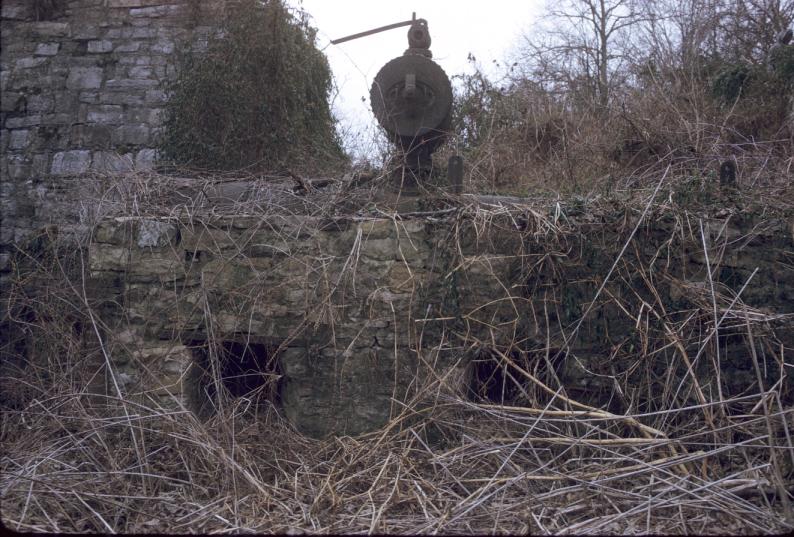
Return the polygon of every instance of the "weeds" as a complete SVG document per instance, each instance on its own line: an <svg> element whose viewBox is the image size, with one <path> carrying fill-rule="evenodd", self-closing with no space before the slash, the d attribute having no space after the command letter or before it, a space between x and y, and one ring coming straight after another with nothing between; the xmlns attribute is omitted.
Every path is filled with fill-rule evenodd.
<svg viewBox="0 0 794 537"><path fill-rule="evenodd" d="M791 323L791 313L752 308L745 299L759 274L751 271L732 287L681 272L678 262L695 247L711 275L718 275L726 257L757 237L769 240L764 225L791 211L784 198L741 237L708 231L706 216L668 194L686 182L673 167L668 174L636 179L659 190L620 190L612 195L582 199L578 210L555 199L520 200L464 195L410 217L397 215L372 196L371 186L350 180L296 192L294 178L251 176L244 192L221 199L235 181L230 177L178 178L141 174L98 181L98 219L112 215L166 217L189 229L223 217L263 223L270 218L303 215L302 232L311 236L327 218L392 219L396 227L413 218L444 226L451 252L470 249L472 240L507 249L501 242L517 236L519 248L501 257L516 270L503 272L495 255L452 257L448 271L462 275L474 264L501 283L505 294L482 301L464 293L453 301L461 311L438 342L418 333L416 383L406 399L394 398L390 423L367 435L312 440L294 431L264 387L235 398L218 389L222 403L203 421L186 408L128 397L112 386L122 379L116 364L126 345L116 336L139 320L106 327L102 308L120 307L94 298L82 249L64 257L61 239L50 233L19 255L7 326L26 332L25 343L5 341L3 362L24 351L27 365L3 370L2 473L3 523L20 531L153 532L252 531L256 532L525 533L716 533L777 532L792 528L790 497L794 457L789 348L777 338ZM316 309L330 315L359 267L360 245L340 254L343 271L318 288ZM582 248L578 233L587 233L590 246L602 241L597 228L584 225L617 212L633 223L620 238L608 259ZM635 328L624 338L610 334L586 357L578 346L554 346L592 328L592 319L603 314ZM507 389L469 390L466 351L475 349ZM577 265L590 291L566 313L563 308L576 288ZM257 300L257 286L243 281L234 293L238 306ZM733 209L739 216L764 206L760 189ZM725 381L734 359L752 364L743 381ZM458 367L437 367L447 348L456 348ZM221 259L250 245L239 244L207 252ZM290 236L283 239L284 260L290 262ZM409 277L407 288L421 294L422 284ZM26 392L12 396L4 387L24 385ZM579 390L577 378L588 378L590 392ZM296 330L306 329L320 317L308 317ZM323 259L310 268L322 274ZM527 339L524 322L536 328ZM646 230L664 230L653 240ZM98 389L107 377L111 390Z"/></svg>

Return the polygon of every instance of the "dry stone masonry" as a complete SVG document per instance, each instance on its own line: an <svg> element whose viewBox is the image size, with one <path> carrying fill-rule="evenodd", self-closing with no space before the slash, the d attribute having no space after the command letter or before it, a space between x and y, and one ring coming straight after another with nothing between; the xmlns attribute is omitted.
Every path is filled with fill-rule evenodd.
<svg viewBox="0 0 794 537"><path fill-rule="evenodd" d="M214 30L214 24L227 2L202 2L195 0L57 0L46 2L36 0L3 0L2 5L0 73L2 104L0 111L0 173L3 179L0 193L1 231L0 240L0 271L6 271L12 244L43 224L79 220L79 192L71 178L92 172L109 172L151 168L156 158L155 148L166 95L162 86L173 70L175 55L185 47L200 46Z"/></svg>
<svg viewBox="0 0 794 537"><path fill-rule="evenodd" d="M206 43L228 2L188 0L3 0L2 7L0 142L0 289L10 288L12 255L30 261L22 246L33 231L48 226L35 245L41 252L52 237L76 232L85 249L87 300L107 360L94 365L107 382L91 389L209 413L220 389L207 375L212 370L232 395L245 395L261 385L295 427L309 435L356 434L385 425L408 405L425 419L448 397L489 396L494 401L519 400L528 373L557 379L570 396L619 413L630 397L653 404L654 394L615 394L615 377L651 379L676 369L675 378L701 377L700 386L737 396L758 379L741 333L746 326L775 345L761 353L761 369L771 385L784 376L786 397L792 398L790 354L794 344L794 232L790 215L731 213L709 216L659 209L645 221L612 273L619 246L625 245L638 213L627 206L613 214L524 205L491 210L457 197L442 212L400 217L386 211L332 210L324 216L264 214L185 213L201 204L181 196L182 210L123 207L93 226L99 204L84 197L84 187L113 176L118 194L125 182L142 181L134 188L171 188L143 171L153 167L166 94L164 88L180 51ZM715 366L696 346L713 327L715 310L724 317L712 343L723 361ZM437 387L432 401L413 401L429 383ZM695 394L688 388L681 396L697 406ZM523 371L506 366L512 359ZM505 381L511 371L519 382Z"/></svg>
<svg viewBox="0 0 794 537"><path fill-rule="evenodd" d="M684 368L663 327L680 327L683 352L696 356L682 327L696 311L710 312L711 299L706 276L706 255L714 268L720 297L735 296L749 279L738 308L720 333L723 361L722 390L736 396L756 379L746 347L735 344L730 333L743 323L743 308L758 334L769 334L789 350L794 344L794 277L790 258L794 241L789 222L718 219L706 223L707 251L695 238L682 235L682 222L672 215L658 215L642 229L602 296L575 333L574 329L616 257L616 247L629 237L625 215L600 221L584 218L564 234L549 220L517 212L485 223L476 213L444 218L422 217L407 218L219 217L188 222L171 218L117 218L105 220L96 230L89 257L93 291L114 355L114 366L130 396L199 409L207 391L196 371L208 368L207 345L239 350L226 358L244 362L243 348L260 349L258 374L279 376L278 399L286 416L300 431L313 436L362 433L384 425L429 381L443 377L447 397L485 390L490 379L479 378L473 360L494 349L531 368L549 359L570 397L620 411L620 402L610 398L614 375L663 375L668 368ZM714 389L711 363L703 358L693 364L702 384ZM649 348L667 347L638 364L632 349ZM770 380L779 378L781 365L769 357L763 367ZM697 330L707 330L714 317L704 312ZM660 320L652 317L648 310L667 312ZM720 312L731 310L721 297ZM559 355L567 340L571 351Z"/></svg>

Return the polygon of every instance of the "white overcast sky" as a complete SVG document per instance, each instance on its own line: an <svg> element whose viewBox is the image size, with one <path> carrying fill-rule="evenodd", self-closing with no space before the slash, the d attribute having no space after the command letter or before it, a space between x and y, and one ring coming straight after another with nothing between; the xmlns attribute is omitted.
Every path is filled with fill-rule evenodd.
<svg viewBox="0 0 794 537"><path fill-rule="evenodd" d="M328 57L338 88L338 94L333 102L334 112L350 139L358 138L356 152L368 150L360 146L370 139L373 122L369 105L369 89L378 70L388 61L402 54L407 47L407 28L400 28L337 45L329 45L330 40L410 19L413 12L428 21L432 42L433 59L444 69L448 76L473 71L467 59L469 53L473 54L480 66L487 72L491 71L493 59L502 62L510 49L516 45L522 32L526 32L530 25L541 12L543 0L297 0L288 0L291 5L301 7L311 15L313 26L318 29L318 45Z"/></svg>

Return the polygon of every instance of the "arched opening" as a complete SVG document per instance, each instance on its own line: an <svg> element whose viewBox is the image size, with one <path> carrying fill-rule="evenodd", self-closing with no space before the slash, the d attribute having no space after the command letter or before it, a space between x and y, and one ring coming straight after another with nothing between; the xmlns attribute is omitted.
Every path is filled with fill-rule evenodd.
<svg viewBox="0 0 794 537"><path fill-rule="evenodd" d="M268 403L280 407L281 373L279 361L274 355L274 346L259 342L252 342L243 336L239 339L222 341L212 346L208 341L195 341L188 343L193 355L193 362L188 379L187 398L189 407L199 416L205 418L217 413L227 403L239 398L248 398L258 403Z"/></svg>
<svg viewBox="0 0 794 537"><path fill-rule="evenodd" d="M469 400L480 401L498 404L509 405L526 405L529 401L529 395L526 388L527 384L526 376L520 371L519 367L526 371L527 360L525 354L518 351L512 351L506 354L502 354L495 352L491 349L484 347L477 350L471 361L468 390Z"/></svg>
<svg viewBox="0 0 794 537"><path fill-rule="evenodd" d="M558 353L558 349L550 349L548 353L543 349L525 351L516 349L500 353L488 347L481 347L475 351L470 363L467 389L469 401L484 402L512 406L542 407L548 404L554 396L531 379L529 375L554 391L561 385L559 366L552 364L554 358Z"/></svg>

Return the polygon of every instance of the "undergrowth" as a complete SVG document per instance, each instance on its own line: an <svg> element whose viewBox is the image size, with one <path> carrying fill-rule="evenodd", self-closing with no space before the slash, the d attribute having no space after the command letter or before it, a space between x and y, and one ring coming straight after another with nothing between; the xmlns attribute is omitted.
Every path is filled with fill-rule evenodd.
<svg viewBox="0 0 794 537"><path fill-rule="evenodd" d="M332 87L332 78L327 59L315 46L315 30L308 24L305 12L287 8L281 0L258 1L246 0L229 12L218 31L210 37L206 50L189 50L182 53L177 65L177 75L168 88L170 96L166 105L161 149L164 160L197 168L216 170L282 171L288 169L303 172L338 169L346 162L328 100Z"/></svg>
<svg viewBox="0 0 794 537"><path fill-rule="evenodd" d="M576 352L524 340L492 341L450 331L437 346L417 348L422 358L413 390L384 427L366 435L309 439L292 428L265 387L235 398L219 390L223 402L204 420L176 401L127 397L118 361L136 349L120 335L141 320L126 319L118 326L104 324L107 310L122 306L92 294L88 239L77 251L48 229L16 256L14 284L6 326L23 339L8 338L3 342L2 474L3 524L22 531L150 532L475 533L775 533L792 527L789 497L794 459L789 350L776 339L775 326L791 324L791 317L746 305L740 287L698 285L676 274L676 247L705 240L703 208L678 194L688 182L660 173L642 180L654 189L618 189L610 196L562 202L554 199L513 201L462 196L418 215L401 217L371 197L376 187L338 184L296 195L292 181L259 176L247 196L220 206L205 199L207 194L229 182L225 177L193 181L189 201L175 204L175 191L185 196L186 181L147 173L97 181L104 218L115 215L182 222L186 226L206 226L220 215L255 217L259 223L303 214L302 234L312 236L330 216L401 221L412 218L443 223L456 232L445 239L452 246L462 240L462 230L473 227L478 237L501 239L519 234L523 245L513 258L524 280L503 281L505 294L490 299L549 313L536 321L539 343L550 337L572 340L582 321L606 309L636 327L632 337L588 365L605 383L597 403L559 379L559 364L580 362ZM594 222L601 218L626 220L627 228L604 266L583 274L603 285L585 301L570 303L555 291L565 286L542 278L589 259L576 249L578 221ZM470 360L493 364L517 398L509 401L467 392L459 376L428 366L449 346L476 350ZM644 245L631 234L665 218L669 237L650 261L638 252ZM725 235L702 251L717 271L723 255L761 235L763 225L740 237ZM715 389L724 364L738 357L750 362L750 374L740 387ZM262 290L251 280L232 292L234 300L256 303ZM669 311L657 296L669 286L679 287L683 305ZM317 308L334 309L340 297L319 291ZM276 243L286 264L294 254L289 236ZM712 344L725 328L733 335L731 350ZM340 252L348 272L357 270L356 252ZM567 308L575 323L559 325L552 318ZM759 204L731 205L735 219ZM317 258L312 270L322 271L330 260ZM244 244L231 249L240 263ZM477 308L461 314L474 323ZM228 249L207 252L223 260ZM626 283L637 295L617 292ZM512 330L502 322L494 330Z"/></svg>

